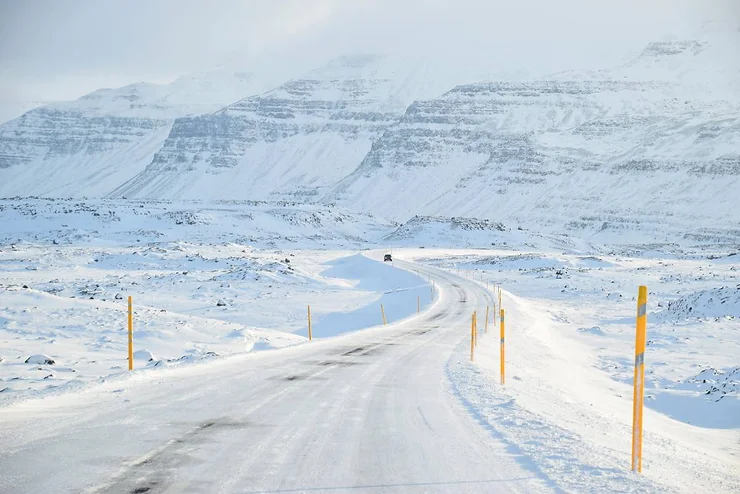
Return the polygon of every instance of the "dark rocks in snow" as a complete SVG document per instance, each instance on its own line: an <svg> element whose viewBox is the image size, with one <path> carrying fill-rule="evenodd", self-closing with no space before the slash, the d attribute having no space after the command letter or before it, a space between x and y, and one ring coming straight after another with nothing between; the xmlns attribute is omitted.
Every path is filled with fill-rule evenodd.
<svg viewBox="0 0 740 494"><path fill-rule="evenodd" d="M662 321L676 321L688 318L733 318L740 317L740 284L735 287L725 286L691 293L676 300L669 301L664 310L657 314Z"/></svg>
<svg viewBox="0 0 740 494"><path fill-rule="evenodd" d="M707 386L701 386L704 395L711 397L715 401L719 401L726 396L736 396L740 390L740 366L724 371L710 367L703 370L696 376L686 380L686 383L701 384Z"/></svg>
<svg viewBox="0 0 740 494"><path fill-rule="evenodd" d="M117 293L114 297L115 300L122 300L124 298L122 294L121 293Z"/></svg>

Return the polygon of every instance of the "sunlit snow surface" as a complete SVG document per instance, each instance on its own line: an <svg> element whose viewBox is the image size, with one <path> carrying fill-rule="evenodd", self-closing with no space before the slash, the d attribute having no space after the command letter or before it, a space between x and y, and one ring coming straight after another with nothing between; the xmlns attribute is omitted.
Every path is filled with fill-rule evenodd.
<svg viewBox="0 0 740 494"><path fill-rule="evenodd" d="M463 218L415 218L401 225L334 207L256 202L157 202L29 200L0 201L0 403L7 406L19 400L87 388L94 381L121 381L156 374L162 366L201 365L233 355L306 343L308 305L312 305L314 338L325 338L382 324L381 303L389 322L398 322L428 308L434 299L450 305L453 294L432 292L429 274L381 262L384 253L473 279L481 290L502 284L507 315L507 387L498 386L498 328L489 320L489 335L483 334L474 366L468 362L467 330L461 332L461 342L446 366L451 389L467 411L544 476L565 489L600 488L634 484L620 466L629 447L634 349L635 294L640 283L649 286L648 338L646 357L646 469L659 485L739 486L740 480L726 468L738 454L740 403L738 396L740 341L740 266L736 249L721 245L657 244L599 245L566 235L548 235L510 227L506 224ZM134 299L135 373L127 372L126 309L128 295ZM479 312L481 333L485 328L484 307L469 307ZM676 471L674 457L694 470Z"/></svg>
<svg viewBox="0 0 740 494"><path fill-rule="evenodd" d="M325 337L382 323L379 303L385 302L388 320L398 320L411 312L411 296L415 313L417 293L429 294L424 279L388 268L375 282L354 286L373 261L356 255L365 246L362 239L377 237L392 230L392 226L370 217L327 208L258 203L195 205L159 203L32 201L4 201L0 208L0 401L37 391L66 388L127 370L127 298L133 297L135 344L135 368L170 366L241 352L280 347L305 341L308 303L312 305L315 338ZM29 355L48 354L55 364L25 363Z"/></svg>

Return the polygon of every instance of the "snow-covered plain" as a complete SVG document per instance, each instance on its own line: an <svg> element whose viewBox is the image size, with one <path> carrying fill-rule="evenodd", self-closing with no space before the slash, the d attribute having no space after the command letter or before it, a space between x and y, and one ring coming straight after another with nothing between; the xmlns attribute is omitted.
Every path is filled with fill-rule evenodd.
<svg viewBox="0 0 740 494"><path fill-rule="evenodd" d="M740 343L737 298L740 293L740 265L728 262L736 256L719 255L715 260L694 252L679 257L645 251L628 254L584 254L580 251L424 250L404 251L403 258L442 267L485 286L500 283L505 287L507 386L499 386L499 326L488 326L492 334L482 338L474 366L468 362L468 346L465 341L447 367L458 394L471 409L471 413L547 473L564 481L561 487L568 491L582 491L585 482L594 482L594 476L604 476L592 487L598 491L615 491L623 475L618 462L629 462L637 285L646 284L649 288L648 337L646 359L645 475L659 482L650 490L687 491L716 482L720 491L731 491L739 486L737 465L740 460ZM603 465L615 465L615 470L597 472Z"/></svg>
<svg viewBox="0 0 740 494"><path fill-rule="evenodd" d="M496 280L510 289L513 308L524 313L529 320L518 324L557 349L564 361L594 367L607 375L616 383L631 385L633 377L634 321L637 287L643 283L649 287L648 369L646 379L646 406L685 423L712 429L740 429L740 369L737 357L740 353L740 319L740 264L734 263L735 252L714 256L686 252L682 257L651 252L634 253L630 255L566 253L558 252L475 250L452 252L444 250L437 259L434 253L419 251L413 257L427 263L445 267L482 282Z"/></svg>
<svg viewBox="0 0 740 494"><path fill-rule="evenodd" d="M133 297L137 368L174 365L246 351L280 347L303 342L307 334L307 305L312 305L313 337L322 338L382 323L381 302L390 323L417 311L417 296L423 308L430 302L428 280L388 267L379 271L369 259L358 254L367 239L389 232L392 226L365 216L318 207L297 209L287 204L223 204L206 206L191 204L56 201L42 200L22 202L5 201L0 206L0 301L0 401L39 391L64 389L127 370L126 312L128 296ZM54 364L40 365L25 360L35 354L48 355ZM311 243L322 250L304 249ZM304 247L295 248L299 239Z"/></svg>
<svg viewBox="0 0 740 494"><path fill-rule="evenodd" d="M68 492L102 481L100 491L123 492L135 476L117 476L164 448L189 424L232 413L239 402L232 379L267 407L244 418L284 425L281 433L238 430L268 456L250 453L245 463L265 461L269 472L250 481L255 471L229 471L229 458L216 473L198 468L196 479L229 491L237 488L292 489L303 492L375 485L404 492L480 492L491 487L483 479L480 460L493 461L512 474L495 485L506 491L629 492L734 492L740 489L740 369L740 265L736 248L695 244L599 245L565 235L540 234L489 221L417 217L401 225L334 207L287 203L9 200L0 203L0 435L9 437L9 450L0 453L0 468L11 473L0 481L0 491L33 492L59 480ZM635 297L640 283L649 287L644 474L638 477L629 472ZM477 309L481 334L493 283L502 284L507 315L507 386L498 386L498 337L492 319L478 346L475 363L468 362L470 313ZM343 453L354 460L321 482L322 467L306 459L291 476L269 462L274 449L260 449L284 441L308 457L319 444L324 459ZM125 454L97 442L107 415L127 410L142 428L121 445ZM95 444L89 455L71 456L45 480L33 480L35 468L55 455L53 444ZM101 405L101 422L91 414L77 436L45 416L73 417L90 402ZM464 457L449 440L470 438L474 430L476 454L446 466L458 476L432 475L449 453ZM134 297L136 373L126 372L126 297ZM105 457L83 482L69 475L96 452ZM325 377L304 377L304 363L327 360ZM358 433L358 450L346 451L336 439L351 431ZM306 308L312 305L314 346L306 346ZM356 348L379 359L366 369L355 361ZM392 469L377 455L397 455L401 464ZM314 379L329 379L317 392L303 391ZM197 393L224 398L205 408ZM308 430L296 411L308 413L316 425ZM296 406L272 405L272 392ZM186 378L205 386L201 391L188 391ZM394 265L380 262L384 252L393 252ZM364 423L373 424L374 434L355 431ZM407 459L430 454L428 466ZM391 325L382 328L381 302ZM397 444L418 444L408 454ZM177 412L167 403L178 392ZM348 363L331 357L340 348ZM372 353L380 337L384 351ZM328 355L313 358L311 347ZM296 460L280 456L279 461L294 465Z"/></svg>

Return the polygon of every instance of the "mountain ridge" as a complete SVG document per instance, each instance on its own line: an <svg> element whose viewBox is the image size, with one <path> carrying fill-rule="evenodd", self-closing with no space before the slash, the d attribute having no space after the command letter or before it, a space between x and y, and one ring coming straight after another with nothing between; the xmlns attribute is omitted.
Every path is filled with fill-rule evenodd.
<svg viewBox="0 0 740 494"><path fill-rule="evenodd" d="M664 238L691 235L725 238L740 228L740 212L732 192L740 176L740 92L739 61L722 62L739 36L725 33L705 38L651 42L623 65L596 70L563 72L526 79L484 78L474 72L449 74L428 59L403 56L356 55L341 57L298 77L215 110L161 121L149 144L138 151L122 144L116 157L127 164L125 174L112 165L53 187L34 186L30 174L15 181L26 187L0 187L0 195L61 195L77 187L94 197L157 199L249 199L334 203L404 222L412 215L470 216L602 238L631 234ZM22 151L8 164L8 125L0 126L0 176L24 167ZM101 118L112 128L136 129L139 122ZM126 141L126 135L100 140L103 147ZM88 95L91 104L108 94L104 91ZM148 130L130 138L140 144ZM150 92L149 86L136 86L134 92ZM690 233L688 226L699 224L703 230ZM118 104L131 95L118 91ZM146 107L128 109L134 114Z"/></svg>

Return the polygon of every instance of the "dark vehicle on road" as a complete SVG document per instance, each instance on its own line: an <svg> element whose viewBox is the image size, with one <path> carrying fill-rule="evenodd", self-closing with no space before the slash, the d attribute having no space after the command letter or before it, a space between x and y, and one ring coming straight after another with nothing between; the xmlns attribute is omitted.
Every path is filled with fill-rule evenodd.
<svg viewBox="0 0 740 494"><path fill-rule="evenodd" d="M391 254L385 254L384 257L384 262L388 262L388 261L392 262L392 258Z"/></svg>

